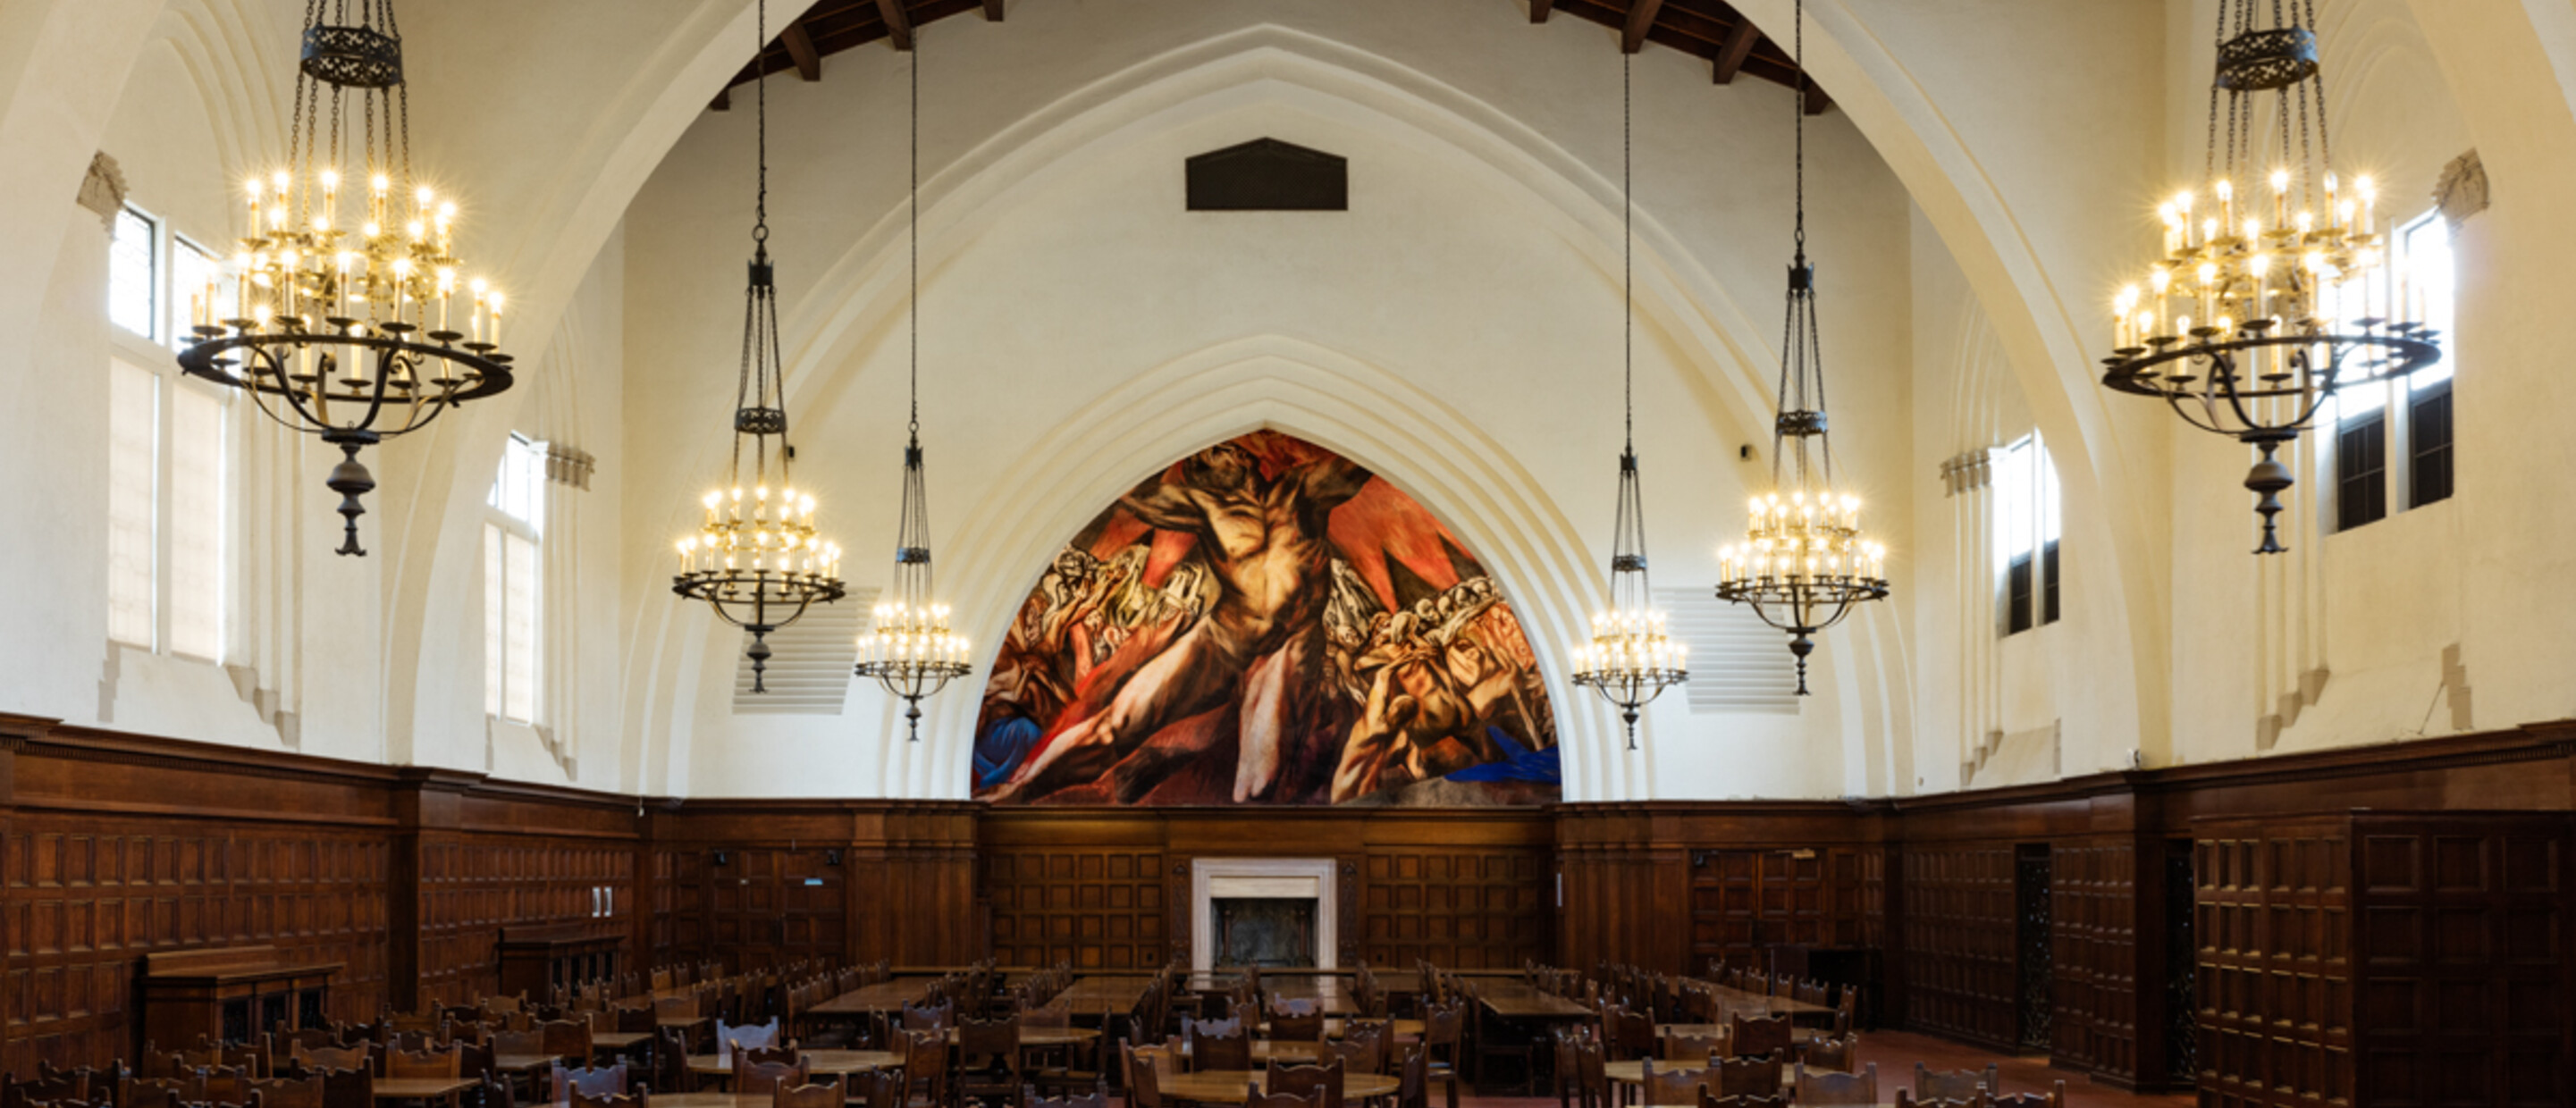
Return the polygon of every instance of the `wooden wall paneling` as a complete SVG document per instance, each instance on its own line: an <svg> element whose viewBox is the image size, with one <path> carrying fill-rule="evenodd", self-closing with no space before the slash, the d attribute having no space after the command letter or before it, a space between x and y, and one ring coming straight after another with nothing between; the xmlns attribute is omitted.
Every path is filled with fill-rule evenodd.
<svg viewBox="0 0 2576 1108"><path fill-rule="evenodd" d="M2120 834L2052 843L2052 958L2055 1013L2052 1023L2052 1065L2102 1074L2136 1077L2139 1053L2138 985L2139 859L2135 837Z"/></svg>
<svg viewBox="0 0 2576 1108"><path fill-rule="evenodd" d="M1908 1007L1904 1015L1909 1026L2011 1051L2018 1039L2014 846L2008 843L1908 844L1904 861L1906 896L1905 972Z"/></svg>
<svg viewBox="0 0 2576 1108"><path fill-rule="evenodd" d="M2211 1108L2317 1108L2352 1103L2351 891L2349 884L2351 845L2345 816L2211 822L2196 830L2195 925L2201 1102Z"/></svg>
<svg viewBox="0 0 2576 1108"><path fill-rule="evenodd" d="M2356 814L2352 827L2354 1104L2371 1108L2416 1108L2434 1105L2567 1106L2576 1077L2576 1047L2570 1040L2571 959L2565 939L2569 920L2569 822L2564 814L2519 813L2484 815Z"/></svg>

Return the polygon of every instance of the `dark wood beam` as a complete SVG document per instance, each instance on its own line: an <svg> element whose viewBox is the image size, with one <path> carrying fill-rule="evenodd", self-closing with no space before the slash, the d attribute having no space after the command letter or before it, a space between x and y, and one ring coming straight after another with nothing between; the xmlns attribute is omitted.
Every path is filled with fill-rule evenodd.
<svg viewBox="0 0 2576 1108"><path fill-rule="evenodd" d="M1535 24L1545 23L1552 11L1553 0L1530 0L1530 21Z"/></svg>
<svg viewBox="0 0 2576 1108"><path fill-rule="evenodd" d="M1004 20L1004 0L983 0L982 8L985 19L990 22L999 22Z"/></svg>
<svg viewBox="0 0 2576 1108"><path fill-rule="evenodd" d="M1714 62L1714 79L1717 84L1730 84L1761 37L1749 19L1740 19L1722 44Z"/></svg>
<svg viewBox="0 0 2576 1108"><path fill-rule="evenodd" d="M797 71L802 79L808 82L820 81L820 56L810 35L802 22L791 22L780 34L779 39L792 60Z"/></svg>
<svg viewBox="0 0 2576 1108"><path fill-rule="evenodd" d="M730 107L730 87L718 92L709 104L710 110L717 111L728 111Z"/></svg>
<svg viewBox="0 0 2576 1108"><path fill-rule="evenodd" d="M1810 116L1823 115L1831 106L1832 102L1830 97L1821 87L1814 84L1810 75L1805 88L1805 113Z"/></svg>
<svg viewBox="0 0 2576 1108"><path fill-rule="evenodd" d="M1664 0L1632 0L1623 31L1622 42L1622 51L1631 54L1640 52Z"/></svg>
<svg viewBox="0 0 2576 1108"><path fill-rule="evenodd" d="M906 51L914 48L914 28L901 0L876 0L876 5L886 26L889 38L896 49Z"/></svg>

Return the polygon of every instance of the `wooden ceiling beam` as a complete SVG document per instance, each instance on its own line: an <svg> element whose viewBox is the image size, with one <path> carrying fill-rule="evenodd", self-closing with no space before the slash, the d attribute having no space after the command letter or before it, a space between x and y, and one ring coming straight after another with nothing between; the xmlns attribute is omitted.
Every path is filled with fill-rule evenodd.
<svg viewBox="0 0 2576 1108"><path fill-rule="evenodd" d="M1830 96L1810 78L1805 87L1805 113L1810 116L1822 115L1831 107L1832 103Z"/></svg>
<svg viewBox="0 0 2576 1108"><path fill-rule="evenodd" d="M793 62L796 70L803 80L809 82L819 81L821 76L820 55L803 21L792 22L781 32L779 39Z"/></svg>
<svg viewBox="0 0 2576 1108"><path fill-rule="evenodd" d="M1730 84L1742 67L1760 36L1749 19L1740 19L1721 46L1715 60L1713 72L1715 84Z"/></svg>
<svg viewBox="0 0 2576 1108"><path fill-rule="evenodd" d="M1000 22L1004 20L1004 0L982 0L982 11L985 19L989 22Z"/></svg>
<svg viewBox="0 0 2576 1108"><path fill-rule="evenodd" d="M1553 8L1553 0L1530 0L1530 21L1534 24L1543 24L1548 20Z"/></svg>
<svg viewBox="0 0 2576 1108"><path fill-rule="evenodd" d="M711 111L728 111L730 107L730 87L719 91L711 101L709 106Z"/></svg>
<svg viewBox="0 0 2576 1108"><path fill-rule="evenodd" d="M914 27L904 8L903 0L876 0L876 5L887 29L888 36L897 50L910 51L914 46Z"/></svg>
<svg viewBox="0 0 2576 1108"><path fill-rule="evenodd" d="M1632 0L1622 35L1622 51L1633 55L1640 51L1662 5L1664 0Z"/></svg>

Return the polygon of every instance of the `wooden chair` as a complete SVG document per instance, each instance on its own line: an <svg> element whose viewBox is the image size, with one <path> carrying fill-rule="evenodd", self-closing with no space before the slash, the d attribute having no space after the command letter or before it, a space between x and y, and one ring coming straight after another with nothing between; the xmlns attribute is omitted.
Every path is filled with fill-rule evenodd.
<svg viewBox="0 0 2576 1108"><path fill-rule="evenodd" d="M1343 1108L1346 1070L1339 1059L1327 1065L1315 1066L1302 1065L1282 1067L1274 1065L1268 1070L1267 1088L1270 1095L1290 1095L1318 1098L1313 1108Z"/></svg>
<svg viewBox="0 0 2576 1108"><path fill-rule="evenodd" d="M1791 1020L1785 1015L1751 1019L1738 1015L1731 1017L1728 1050L1733 1057L1749 1057L1776 1053L1783 1058L1790 1057L1794 1039Z"/></svg>
<svg viewBox="0 0 2576 1108"><path fill-rule="evenodd" d="M716 1025L716 1043L719 1053L727 1052L736 1047L748 1048L777 1046L782 1044L780 1021L775 1016L765 1024L735 1025L719 1020Z"/></svg>
<svg viewBox="0 0 2576 1108"><path fill-rule="evenodd" d="M936 1003L917 1006L908 1002L902 1006L900 1029L906 1031L944 1031L956 1024L956 1002L941 998Z"/></svg>
<svg viewBox="0 0 2576 1108"><path fill-rule="evenodd" d="M1941 1098L1919 1099L1914 1097L1909 1090L1901 1088L1895 1094L1895 1108L1987 1108L1990 1099L1982 1092L1974 1096L1965 1098Z"/></svg>
<svg viewBox="0 0 2576 1108"><path fill-rule="evenodd" d="M862 1108L905 1108L905 1077L899 1070L871 1070L847 1075L842 1083L849 1102Z"/></svg>
<svg viewBox="0 0 2576 1108"><path fill-rule="evenodd" d="M1308 1008L1302 1005L1291 1005L1286 1009L1274 1008L1269 1017L1269 1038L1275 1042L1295 1042L1318 1043L1324 1040L1325 1016L1319 1007Z"/></svg>
<svg viewBox="0 0 2576 1108"><path fill-rule="evenodd" d="M591 1029L586 1022L567 1020L549 1020L538 1025L536 1029L541 1037L542 1047L539 1052L586 1064L592 1055Z"/></svg>
<svg viewBox="0 0 2576 1108"><path fill-rule="evenodd" d="M201 1073L202 1089L201 1099L208 1103L223 1105L242 1105L251 1101L250 1081L254 1079L243 1067L225 1066L206 1067Z"/></svg>
<svg viewBox="0 0 2576 1108"><path fill-rule="evenodd" d="M895 1051L904 1059L902 1066L905 1082L904 1099L907 1105L939 1106L946 1103L946 1080L948 1052L944 1030L899 1030L893 1042Z"/></svg>
<svg viewBox="0 0 2576 1108"><path fill-rule="evenodd" d="M1443 1005L1436 1005L1426 1012L1421 1044L1428 1057L1428 1078L1444 1084L1444 1108L1458 1108L1461 1053L1464 1012L1456 1002ZM1437 981L1436 977L1426 966L1424 979Z"/></svg>
<svg viewBox="0 0 2576 1108"><path fill-rule="evenodd" d="M1341 1059L1348 1072L1377 1075L1384 1073L1386 1062L1386 1035L1373 1024L1350 1031L1341 1039L1328 1041L1322 1045L1325 1055Z"/></svg>
<svg viewBox="0 0 2576 1108"><path fill-rule="evenodd" d="M576 1094L598 1097L624 1095L630 1091L630 1071L624 1063L603 1067L567 1068L558 1062L552 1069L548 1086L551 1102L566 1103Z"/></svg>
<svg viewBox="0 0 2576 1108"><path fill-rule="evenodd" d="M1702 1097L1701 1108L1791 1108L1792 1102L1787 1093L1777 1093L1770 1096L1741 1095L1721 1097L1709 1092Z"/></svg>
<svg viewBox="0 0 2576 1108"><path fill-rule="evenodd" d="M1811 1073L1803 1066L1796 1067L1793 1097L1800 1108L1815 1108L1819 1105L1876 1105L1880 1103L1875 1063L1866 1063L1860 1073Z"/></svg>
<svg viewBox="0 0 2576 1108"><path fill-rule="evenodd" d="M1471 988L1463 990L1462 1004L1467 1011L1469 1048L1473 1058L1473 1079L1480 1089L1485 1087L1489 1061L1496 1059L1515 1059L1521 1064L1523 1080L1521 1087L1525 1096L1535 1092L1535 1063L1537 1048L1529 1039L1512 1037L1508 1026L1489 1020L1490 1014L1480 995ZM1651 1051L1651 1021L1647 1029Z"/></svg>
<svg viewBox="0 0 2576 1108"><path fill-rule="evenodd" d="M251 1080L248 1084L250 1091L257 1094L264 1108L326 1108L326 1087L324 1078L317 1073L298 1079L280 1078Z"/></svg>
<svg viewBox="0 0 2576 1108"><path fill-rule="evenodd" d="M645 1108L647 1098L640 1094L634 1095L595 1097L576 1094L566 1108Z"/></svg>
<svg viewBox="0 0 2576 1108"><path fill-rule="evenodd" d="M773 1092L773 1108L844 1108L844 1094L842 1089L833 1085L805 1084L793 1086L780 1085Z"/></svg>
<svg viewBox="0 0 2576 1108"><path fill-rule="evenodd" d="M453 1048L442 1050L431 1049L411 1050L396 1048L385 1053L383 1060L383 1076L389 1079L414 1078L456 1078L462 1076L461 1054Z"/></svg>
<svg viewBox="0 0 2576 1108"><path fill-rule="evenodd" d="M1972 1099L1981 1095L2000 1092L1999 1067L1992 1063L1984 1070L1933 1071L1919 1061L1915 1066L1912 1094L1918 1100L1951 1099ZM1822 1063L1814 1063L1824 1069Z"/></svg>
<svg viewBox="0 0 2576 1108"><path fill-rule="evenodd" d="M2066 1090L2064 1081L2058 1080L2047 1093L1993 1094L1988 1099L1989 1108L2065 1108Z"/></svg>
<svg viewBox="0 0 2576 1108"><path fill-rule="evenodd" d="M655 1031L649 1055L654 1088L670 1092L688 1092L694 1089L695 1081L688 1067L687 1039L684 1032L677 1028L660 1028Z"/></svg>
<svg viewBox="0 0 2576 1108"><path fill-rule="evenodd" d="M1658 1069L1654 1059L1645 1059L1642 1064L1642 1079L1640 1087L1640 1104L1654 1106L1685 1106L1698 1104L1711 1083L1709 1071L1704 1067Z"/></svg>
<svg viewBox="0 0 2576 1108"><path fill-rule="evenodd" d="M732 1090L737 1095L762 1095L774 1093L777 1088L806 1084L811 1081L810 1060L801 1058L791 1063L765 1062L746 1062L738 1054L732 1074Z"/></svg>
<svg viewBox="0 0 2576 1108"><path fill-rule="evenodd" d="M989 1021L964 1020L957 1027L958 1084L954 1095L962 1102L970 1098L984 1103L989 1098L1016 1106L1020 1104L1025 1080L1020 1059L1021 1028L1017 1015Z"/></svg>
<svg viewBox="0 0 2576 1108"><path fill-rule="evenodd" d="M1781 1078L1783 1062L1776 1054L1756 1058L1738 1058L1720 1059L1711 1066L1710 1085L1713 1094L1722 1097L1779 1095L1783 1088Z"/></svg>
<svg viewBox="0 0 2576 1108"><path fill-rule="evenodd" d="M1120 1051L1129 1108L1167 1108L1160 1091L1160 1075L1163 1071L1163 1059L1155 1053L1143 1050L1131 1043L1121 1043Z"/></svg>
<svg viewBox="0 0 2576 1108"><path fill-rule="evenodd" d="M1803 1050L1803 1062L1813 1069L1851 1073L1859 1063L1857 1035L1839 1038L1819 1039L1810 1042Z"/></svg>
<svg viewBox="0 0 2576 1108"><path fill-rule="evenodd" d="M1308 1095L1274 1092L1265 1093L1257 1087L1248 1088L1244 1108L1325 1108L1320 1093Z"/></svg>
<svg viewBox="0 0 2576 1108"><path fill-rule="evenodd" d="M297 1067L311 1070L354 1069L372 1072L375 1068L374 1051L371 1045L362 1043L345 1047L310 1047L299 1044L291 1047L290 1061Z"/></svg>
<svg viewBox="0 0 2576 1108"><path fill-rule="evenodd" d="M1393 1108L1429 1108L1427 1091L1429 1078L1428 1071L1428 1053L1417 1045L1407 1051L1398 1069L1398 1085Z"/></svg>
<svg viewBox="0 0 2576 1108"><path fill-rule="evenodd" d="M1248 1070L1254 1068L1252 1037L1238 1017L1209 1021L1201 1021L1184 1016L1181 1022L1186 1037L1190 1067L1194 1070Z"/></svg>
<svg viewBox="0 0 2576 1108"><path fill-rule="evenodd" d="M1024 1087L1023 1098L1026 1108L1110 1108L1109 1092L1105 1079L1095 1082L1092 1093L1081 1095L1068 1095L1057 1098L1046 1098L1039 1096L1035 1084ZM778 1108L792 1108L781 1104Z"/></svg>
<svg viewBox="0 0 2576 1108"><path fill-rule="evenodd" d="M1846 985L1843 989L1834 1013L1830 1030L1833 1037L1847 1037L1852 1034L1856 1017L1859 987Z"/></svg>
<svg viewBox="0 0 2576 1108"><path fill-rule="evenodd" d="M1616 1007L1605 1018L1605 1040L1606 1057L1616 1060L1636 1060L1657 1057L1657 1045L1653 1019L1646 1013Z"/></svg>
<svg viewBox="0 0 2576 1108"><path fill-rule="evenodd" d="M320 1078L323 1084L324 1108L373 1108L373 1091L374 1075L365 1065L354 1068L333 1068L307 1069L307 1075Z"/></svg>
<svg viewBox="0 0 2576 1108"><path fill-rule="evenodd" d="M1671 1034L1664 1037L1660 1054L1662 1060L1673 1062L1693 1062L1705 1065L1718 1056L1725 1045L1725 1036L1718 1034L1701 1035L1689 1034Z"/></svg>

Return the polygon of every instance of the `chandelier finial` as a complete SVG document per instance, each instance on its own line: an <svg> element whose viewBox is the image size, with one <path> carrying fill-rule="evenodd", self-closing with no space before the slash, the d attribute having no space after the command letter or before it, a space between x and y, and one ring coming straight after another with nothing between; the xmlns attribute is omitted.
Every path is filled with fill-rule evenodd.
<svg viewBox="0 0 2576 1108"><path fill-rule="evenodd" d="M678 568L673 587L677 596L707 601L719 617L750 632L754 693L765 693L765 669L772 652L765 635L798 620L813 604L835 602L846 594L839 575L840 547L818 537L813 496L796 491L790 471L793 456L784 391L782 346L777 321L774 265L768 253L765 72L760 55L767 49L765 0L760 0L756 17L756 188L753 254L748 266L743 339L732 421L733 441L726 485L703 495L704 514L697 533L678 542ZM751 460L747 486L744 460L747 446Z"/></svg>
<svg viewBox="0 0 2576 1108"><path fill-rule="evenodd" d="M244 391L274 421L339 448L344 455L325 482L343 497L344 537L337 554L363 556L357 525L363 495L377 487L358 451L427 425L451 407L506 391L512 384L511 358L498 347L505 296L482 278L461 279L463 265L452 249L458 208L415 179L411 169L402 43L390 0L358 0L356 23L327 23L320 3L307 8L284 167L247 181L248 226L226 277L211 277L202 289L177 290L191 298L191 342L176 356L183 373ZM364 129L343 130L344 102L354 89ZM332 7L330 19L347 19L346 4Z"/></svg>
<svg viewBox="0 0 2576 1108"><path fill-rule="evenodd" d="M920 43L917 30L911 61L909 250L909 407L892 600L875 606L873 631L861 639L856 675L875 678L889 694L905 700L908 738L917 742L921 700L935 694L951 680L971 672L968 640L950 631L948 607L935 599L919 413L919 109Z"/></svg>
<svg viewBox="0 0 2576 1108"><path fill-rule="evenodd" d="M1758 617L1791 636L1789 646L1796 663L1799 696L1808 694L1807 669L1816 634L1846 618L1858 604L1886 597L1885 548L1865 538L1859 524L1859 499L1838 489L1832 463L1817 315L1814 268L1805 254L1803 125L1808 77L1803 67L1803 0L1799 0L1793 37L1797 76L1793 108L1795 120L1795 215L1772 455L1772 491L1751 498L1746 542L1721 549L1718 598L1749 605Z"/></svg>
<svg viewBox="0 0 2576 1108"><path fill-rule="evenodd" d="M1647 563L1641 488L1634 445L1633 366L1633 170L1631 54L1622 52L1623 131L1623 447L1620 457L1610 577L1611 608L1593 616L1591 641L1575 648L1575 683L1594 688L1620 712L1630 750L1636 748L1635 729L1642 708L1669 687L1686 681L1686 648L1665 635L1665 615L1653 606Z"/></svg>

